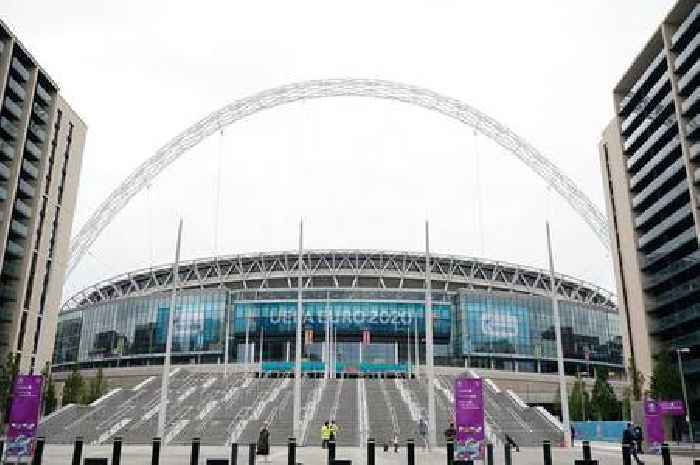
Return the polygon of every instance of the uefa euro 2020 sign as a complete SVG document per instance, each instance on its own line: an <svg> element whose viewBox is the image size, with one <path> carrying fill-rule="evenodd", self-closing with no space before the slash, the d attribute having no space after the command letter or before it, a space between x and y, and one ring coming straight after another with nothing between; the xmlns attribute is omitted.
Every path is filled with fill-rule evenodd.
<svg viewBox="0 0 700 465"><path fill-rule="evenodd" d="M454 451L455 460L481 460L484 456L484 444L485 436L483 386L481 378L458 378L455 383L454 391L456 432Z"/></svg>
<svg viewBox="0 0 700 465"><path fill-rule="evenodd" d="M38 375L18 375L13 386L12 399L8 423L6 461L10 460L14 463L29 463L33 455L40 413L42 389L42 377Z"/></svg>

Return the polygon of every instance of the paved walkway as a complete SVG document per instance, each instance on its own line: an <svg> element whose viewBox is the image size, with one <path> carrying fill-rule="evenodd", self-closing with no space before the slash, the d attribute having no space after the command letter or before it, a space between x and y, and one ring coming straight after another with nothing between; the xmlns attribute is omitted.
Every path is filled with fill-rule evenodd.
<svg viewBox="0 0 700 465"><path fill-rule="evenodd" d="M595 443L592 448L593 459L599 460L599 465L618 465L622 464L621 453L614 444ZM151 450L150 446L123 446L122 465L150 465ZM43 465L71 465L72 446L56 445L48 445L45 451ZM160 465L190 465L190 447L170 446L165 449L161 458ZM512 465L543 465L542 449L538 448L523 448L518 452L513 452ZM326 465L326 451L313 447L305 447L297 449L297 461L306 465ZM581 448L578 444L575 449L553 448L553 465L573 465L574 459L582 458ZM444 450L425 451L416 449L416 465L444 465L446 461L446 454ZM398 453L384 452L379 447L376 452L376 465L407 465L405 448L400 449ZM366 450L356 447L351 448L338 448L336 458L351 459L354 465L366 465ZM222 447L202 447L200 455L200 465L206 465L206 458L228 458L229 450ZM83 457L107 457L111 459L111 446L86 446ZM273 465L287 465L287 448L273 447L268 462ZM248 465L248 449L246 445L239 450L238 465ZM673 465L692 465L693 461L690 457L681 457L673 456ZM658 456L640 456L647 465L660 465L662 459ZM503 451L499 447L495 451L495 465L504 465ZM266 462L257 457L256 465L264 465Z"/></svg>

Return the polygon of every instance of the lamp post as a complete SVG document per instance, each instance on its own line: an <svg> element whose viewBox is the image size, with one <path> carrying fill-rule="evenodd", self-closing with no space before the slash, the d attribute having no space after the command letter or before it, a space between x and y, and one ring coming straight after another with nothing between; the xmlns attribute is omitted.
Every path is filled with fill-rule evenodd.
<svg viewBox="0 0 700 465"><path fill-rule="evenodd" d="M686 420L688 424L689 430L689 435L692 447L694 448L694 439L693 428L690 413L689 405L687 395L686 386L683 369L682 362L682 353L690 353L690 349L686 347L684 348L677 348L676 351L681 382L682 390L684 401L686 413Z"/></svg>

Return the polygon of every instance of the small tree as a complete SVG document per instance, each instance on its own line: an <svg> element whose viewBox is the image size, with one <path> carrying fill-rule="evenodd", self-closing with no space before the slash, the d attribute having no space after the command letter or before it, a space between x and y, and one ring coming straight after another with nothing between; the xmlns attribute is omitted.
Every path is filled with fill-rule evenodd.
<svg viewBox="0 0 700 465"><path fill-rule="evenodd" d="M612 387L608 381L607 372L602 368L596 369L596 377L591 400L593 416L598 421L613 420L619 418L619 404Z"/></svg>
<svg viewBox="0 0 700 465"><path fill-rule="evenodd" d="M66 405L72 403L79 403L83 400L84 384L83 378L78 370L77 366L73 366L73 370L65 382L63 392L62 405Z"/></svg>
<svg viewBox="0 0 700 465"><path fill-rule="evenodd" d="M636 368L636 363L633 357L630 357L628 363L628 378L630 382L629 395L630 398L629 401L633 400L636 401L641 401L643 396L643 388L645 380L644 374Z"/></svg>
<svg viewBox="0 0 700 465"><path fill-rule="evenodd" d="M88 404L93 402L103 396L107 390L107 386L103 376L102 368L98 368L95 378L91 379L88 385L88 389L86 389L84 395L83 399L83 403Z"/></svg>
<svg viewBox="0 0 700 465"><path fill-rule="evenodd" d="M573 421L585 421L586 419L590 419L591 412L590 401L590 397L586 389L585 382L579 377L574 384L573 388L569 396L569 409L570 419Z"/></svg>
<svg viewBox="0 0 700 465"><path fill-rule="evenodd" d="M55 386L53 382L50 370L50 366L48 362L47 362L43 371L42 370L43 381L44 379L43 388L43 415L47 415L53 412L56 408L57 402Z"/></svg>
<svg viewBox="0 0 700 465"><path fill-rule="evenodd" d="M681 378L676 365L670 353L665 351L655 354L654 359L653 371L650 382L650 397L656 400L669 400L680 399L682 396Z"/></svg>

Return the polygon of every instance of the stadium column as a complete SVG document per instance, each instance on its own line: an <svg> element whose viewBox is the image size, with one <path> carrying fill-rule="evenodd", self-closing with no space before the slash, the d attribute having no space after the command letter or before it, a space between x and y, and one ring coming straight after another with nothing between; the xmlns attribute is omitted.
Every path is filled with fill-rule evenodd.
<svg viewBox="0 0 700 465"><path fill-rule="evenodd" d="M564 437L565 447L570 447L571 443L568 399L568 395L565 377L561 329L561 325L555 276L550 234L549 222L547 220L546 225L547 244L549 257L551 288L552 307L555 329L557 352L558 370L559 380L560 400L562 416L562 421L564 429Z"/></svg>
<svg viewBox="0 0 700 465"><path fill-rule="evenodd" d="M181 238L183 222L180 218L178 229L176 248L175 260L172 271L172 291L170 308L168 314L168 323L165 354L162 375L158 423L158 437L165 439L165 430L168 392L168 388L170 369L172 342L172 337L174 317L176 303L179 268L178 267L180 255Z"/></svg>
<svg viewBox="0 0 700 465"><path fill-rule="evenodd" d="M431 264L429 242L429 224L426 219L425 226L425 243L426 247L425 264L425 323L426 345L426 374L428 386L428 417L429 439L431 446L436 446L436 429L435 406L435 396L433 380L434 376L433 367L433 324L432 301L431 276Z"/></svg>
<svg viewBox="0 0 700 465"><path fill-rule="evenodd" d="M299 244L298 267L298 285L297 306L295 358L295 369L293 409L293 430L295 438L301 438L300 424L301 398L301 377L302 337L303 311L302 293L303 253L303 221L300 220L299 227Z"/></svg>

